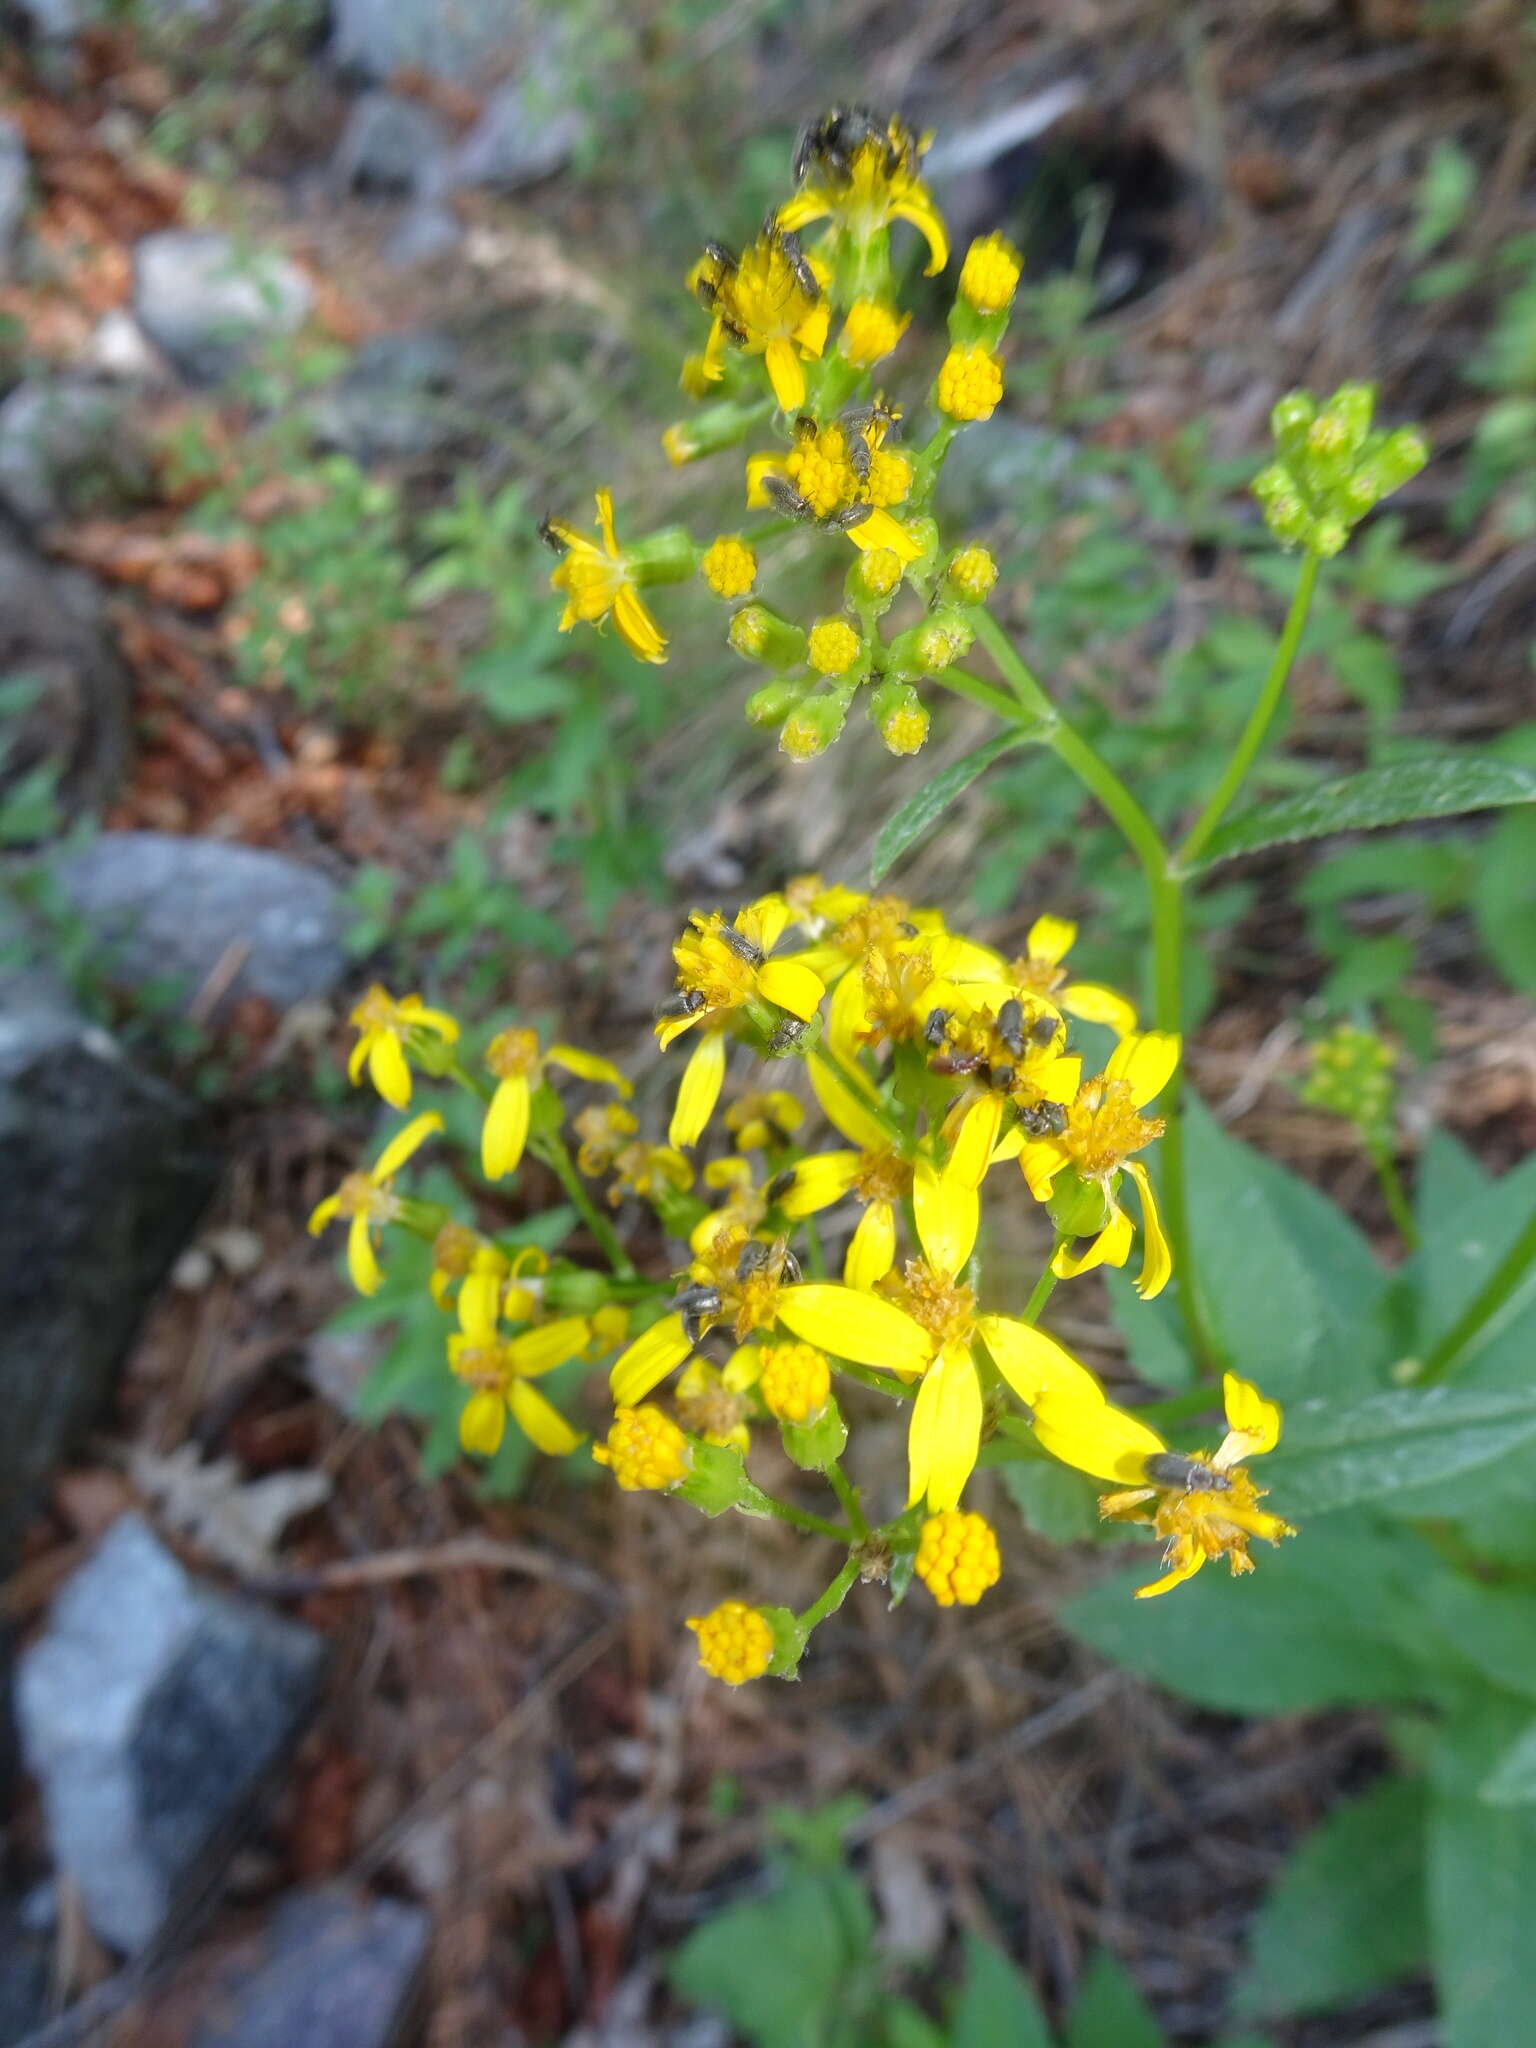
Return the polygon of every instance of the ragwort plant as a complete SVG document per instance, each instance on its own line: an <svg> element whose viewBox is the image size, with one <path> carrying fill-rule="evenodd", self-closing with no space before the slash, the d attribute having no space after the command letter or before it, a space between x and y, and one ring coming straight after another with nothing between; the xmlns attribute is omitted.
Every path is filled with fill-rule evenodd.
<svg viewBox="0 0 1536 2048"><path fill-rule="evenodd" d="M457 1018L375 987L359 1006L352 1073L403 1112L424 1080L460 1090L475 1109L484 1179L499 1188L531 1157L553 1174L600 1264L483 1225L473 1209L407 1193L403 1174L444 1118L420 1111L315 1213L347 1222L352 1278L369 1295L400 1232L427 1244L465 1451L490 1457L513 1428L553 1457L580 1456L586 1439L539 1383L571 1360L606 1358L615 1413L591 1455L621 1488L664 1492L705 1513L777 1518L842 1555L822 1594L801 1611L734 1598L690 1619L704 1669L730 1684L795 1675L812 1635L862 1579L971 1607L1000 1577L998 1536L966 1496L978 1462L1001 1465L1026 1518L1046 1533L1081 1534L1071 1489L1101 1482L1100 1518L1154 1531L1162 1569L1076 1599L1068 1625L1191 1697L1238 1710L1378 1700L1400 1756L1425 1772L1391 1817L1431 1931L1377 1883L1316 1903L1325 1874L1357 1862L1328 1844L1281 1886L1245 1995L1256 2012L1308 2010L1415 1966L1432 1942L1451 2048L1521 2040L1519 1888L1487 1879L1516 1865L1536 1885L1536 1552L1527 1505L1536 1470L1532 1271L1536 1258L1536 1168L1492 1182L1446 1138L1425 1148L1414 1252L1390 1270L1329 1201L1221 1132L1179 1077L1192 895L1225 858L1338 833L1531 801L1536 777L1516 762L1443 753L1396 759L1231 813L1280 709L1319 583L1360 522L1425 463L1419 434L1377 426L1368 385L1279 401L1272 458L1252 484L1271 535L1300 558L1283 627L1238 738L1175 842L1060 708L1003 624L993 555L934 516L934 486L958 435L984 431L1005 393L1005 344L1021 261L1000 235L976 241L960 263L943 356L911 393L893 239L915 229L934 277L950 263L946 227L920 176L924 143L898 119L840 107L803 131L787 196L743 249L711 242L689 276L702 328L681 380L695 407L662 437L672 463L744 461L745 514L716 535L637 530L599 490L596 527L546 519L564 628L609 627L641 663L667 658L657 593L695 577L728 612L728 643L760 672L745 709L795 763L826 751L861 707L894 755L917 755L946 692L987 711L1000 730L979 752L917 789L881 832L874 884L991 765L1019 747L1043 749L1096 800L1141 867L1152 930L1151 1011L1071 970L1074 926L1041 905L1018 955L984 945L936 908L805 874L734 910L696 909L673 949L677 984L655 1021L661 1050L685 1049L666 1131L642 1129L630 1079L606 1059L509 1022L469 1061ZM1309 1092L1356 1124L1408 1235L1387 1054L1349 1038L1320 1051ZM1056 1287L1102 1269L1135 1372L1160 1398L1124 1406L1038 1322ZM842 602L808 619L774 606L774 557L790 534L812 534L842 579ZM875 1399L906 1413L906 1484L855 1483L845 1448ZM1053 1240L1041 1273L1025 1279L980 1255L985 1214L1036 1203ZM747 1469L757 1432L826 1485L821 1509L771 1496ZM1298 1894L1350 1939L1277 1969ZM669 1279L638 1270L629 1225L646 1209L685 1251ZM733 1050L754 1069L727 1088Z"/></svg>

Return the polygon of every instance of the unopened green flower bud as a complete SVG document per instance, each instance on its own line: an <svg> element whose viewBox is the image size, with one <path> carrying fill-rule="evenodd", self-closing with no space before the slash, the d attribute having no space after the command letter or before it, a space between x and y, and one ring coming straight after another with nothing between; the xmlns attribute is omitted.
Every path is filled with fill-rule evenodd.
<svg viewBox="0 0 1536 2048"><path fill-rule="evenodd" d="M913 754L925 743L929 732L930 714L911 684L898 678L888 678L871 696L870 713L888 750L897 757Z"/></svg>
<svg viewBox="0 0 1536 2048"><path fill-rule="evenodd" d="M1270 417L1271 432L1284 456L1302 447L1307 431L1316 415L1316 400L1306 391L1295 391L1281 398L1273 408Z"/></svg>
<svg viewBox="0 0 1536 2048"><path fill-rule="evenodd" d="M746 716L753 725L765 728L779 725L799 704L811 686L809 679L784 677L766 684L747 698Z"/></svg>
<svg viewBox="0 0 1536 2048"><path fill-rule="evenodd" d="M658 531L625 548L625 564L636 582L642 585L669 583L686 579L694 574L699 560L699 548L684 528L673 526Z"/></svg>
<svg viewBox="0 0 1536 2048"><path fill-rule="evenodd" d="M1390 1136L1395 1095L1393 1071L1396 1061L1395 1049L1373 1031L1342 1024L1312 1046L1310 1070L1298 1091L1301 1101L1353 1122L1368 1139L1379 1140Z"/></svg>
<svg viewBox="0 0 1536 2048"><path fill-rule="evenodd" d="M1328 514L1313 521L1307 537L1307 544L1311 552L1323 559L1329 559L1340 553L1347 544L1350 528L1345 519L1337 514Z"/></svg>
<svg viewBox="0 0 1536 2048"><path fill-rule="evenodd" d="M1055 1176L1046 1208L1057 1234L1069 1241L1096 1236L1108 1223L1110 1211L1107 1197L1099 1182L1085 1179L1070 1167Z"/></svg>
<svg viewBox="0 0 1536 2048"><path fill-rule="evenodd" d="M826 751L841 734L846 720L846 705L840 696L818 695L806 698L785 721L780 732L779 747L791 760L802 761L813 759Z"/></svg>
<svg viewBox="0 0 1536 2048"><path fill-rule="evenodd" d="M806 649L806 637L803 631L760 604L745 606L733 616L728 634L729 645L746 658L774 668L787 668L804 660Z"/></svg>
<svg viewBox="0 0 1536 2048"><path fill-rule="evenodd" d="M852 602L882 604L894 595L902 581L903 567L900 557L893 549L881 547L858 553L848 573L845 586Z"/></svg>
<svg viewBox="0 0 1536 2048"><path fill-rule="evenodd" d="M781 1434L785 1450L792 1461L803 1470L823 1471L841 1456L847 1442L848 1431L835 1399L829 1398L821 1413L815 1420L803 1423L780 1422Z"/></svg>
<svg viewBox="0 0 1536 2048"><path fill-rule="evenodd" d="M998 571L996 560L984 546L972 544L957 550L951 556L945 572L948 583L958 597L969 603L984 602L997 583Z"/></svg>

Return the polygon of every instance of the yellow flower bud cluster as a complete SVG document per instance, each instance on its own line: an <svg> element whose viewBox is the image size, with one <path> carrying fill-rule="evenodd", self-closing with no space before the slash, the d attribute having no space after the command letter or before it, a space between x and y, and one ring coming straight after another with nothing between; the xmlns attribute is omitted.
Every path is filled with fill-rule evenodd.
<svg viewBox="0 0 1536 2048"><path fill-rule="evenodd" d="M914 1571L940 1606L975 1605L1001 1575L1001 1559L996 1533L979 1513L950 1510L927 1518L922 1527Z"/></svg>
<svg viewBox="0 0 1536 2048"><path fill-rule="evenodd" d="M687 1625L697 1636L700 1665L708 1674L734 1687L764 1675L773 1656L774 1638L772 1626L761 1610L737 1600L725 1600L704 1616L689 1618Z"/></svg>

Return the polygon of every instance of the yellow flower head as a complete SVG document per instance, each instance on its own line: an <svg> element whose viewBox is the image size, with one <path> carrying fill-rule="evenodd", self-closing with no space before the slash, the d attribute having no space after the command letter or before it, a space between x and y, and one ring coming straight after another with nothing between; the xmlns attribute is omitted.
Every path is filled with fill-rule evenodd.
<svg viewBox="0 0 1536 2048"><path fill-rule="evenodd" d="M936 404L952 420L963 423L988 419L1001 401L1004 387L1001 358L980 345L965 344L951 347L941 365L935 389Z"/></svg>
<svg viewBox="0 0 1536 2048"><path fill-rule="evenodd" d="M849 308L838 342L839 351L846 360L862 370L873 367L894 351L911 321L911 314L898 314L895 308L879 300L864 298L855 301Z"/></svg>
<svg viewBox="0 0 1536 2048"><path fill-rule="evenodd" d="M804 1105L785 1090L752 1090L740 1097L726 1108L725 1127L733 1134L738 1151L748 1152L785 1144L799 1130L804 1120Z"/></svg>
<svg viewBox="0 0 1536 2048"><path fill-rule="evenodd" d="M633 1093L632 1085L611 1062L571 1046L556 1044L541 1053L536 1033L523 1027L499 1032L486 1050L486 1065L498 1082L485 1116L481 1144L482 1168L488 1180L495 1181L515 1170L523 1154L530 1122L533 1092L542 1084L545 1066L557 1066L582 1079L610 1085L625 1099Z"/></svg>
<svg viewBox="0 0 1536 2048"><path fill-rule="evenodd" d="M610 1170L633 1139L639 1127L638 1117L620 1101L585 1106L572 1120L578 1139L577 1164L584 1175L595 1177Z"/></svg>
<svg viewBox="0 0 1536 2048"><path fill-rule="evenodd" d="M922 1526L914 1570L940 1606L975 1605L1000 1576L1001 1560L995 1532L981 1515L952 1509L927 1517Z"/></svg>
<svg viewBox="0 0 1536 2048"><path fill-rule="evenodd" d="M454 1375L472 1390L460 1419L460 1443L467 1452L493 1457L502 1443L508 1411L537 1448L552 1456L569 1455L584 1440L530 1381L583 1354L592 1331L587 1317L570 1315L509 1336L500 1329L500 1284L478 1289L467 1281L458 1298L459 1330L448 1338L448 1359Z"/></svg>
<svg viewBox="0 0 1536 2048"><path fill-rule="evenodd" d="M859 660L863 651L863 643L859 635L847 620L837 617L827 617L818 620L810 630L808 645L808 658L810 666L826 677L838 677L848 672Z"/></svg>
<svg viewBox="0 0 1536 2048"><path fill-rule="evenodd" d="M883 743L891 754L902 757L914 754L926 743L930 728L930 713L911 686L902 686L900 696L884 710L879 720L879 729Z"/></svg>
<svg viewBox="0 0 1536 2048"><path fill-rule="evenodd" d="M731 600L749 594L755 582L757 571L757 560L754 552L739 536L727 535L716 539L704 553L700 561L700 573L711 592L722 599Z"/></svg>
<svg viewBox="0 0 1536 2048"><path fill-rule="evenodd" d="M649 1403L636 1408L619 1408L604 1445L593 1447L593 1460L610 1467L618 1485L625 1490L665 1491L687 1475L690 1453L686 1435L662 1410Z"/></svg>
<svg viewBox="0 0 1536 2048"><path fill-rule="evenodd" d="M1255 1537L1273 1544L1295 1533L1289 1524L1257 1507L1264 1492L1254 1486L1242 1461L1273 1449L1281 1433L1281 1412L1251 1384L1228 1372L1223 1381L1227 1434L1215 1453L1175 1454L1146 1424L1106 1403L1085 1401L1070 1389L1048 1391L1033 1405L1036 1436L1052 1455L1097 1476L1133 1482L1127 1489L1101 1498L1100 1511L1105 1518L1149 1523L1166 1542L1163 1577L1138 1590L1138 1598L1158 1595L1194 1576L1209 1559L1225 1556L1235 1577L1253 1570L1248 1544Z"/></svg>
<svg viewBox="0 0 1536 2048"><path fill-rule="evenodd" d="M806 127L795 152L795 174L801 190L778 211L779 226L795 231L829 216L837 232L862 248L896 220L916 227L928 243L929 259L925 274L935 276L948 261L948 240L942 218L917 173L928 139L917 135L896 115L883 122L863 110L837 108Z"/></svg>
<svg viewBox="0 0 1536 2048"><path fill-rule="evenodd" d="M904 572L902 555L894 550L880 545L862 553L855 570L863 594L872 599L882 599L893 594L901 582Z"/></svg>
<svg viewBox="0 0 1536 2048"><path fill-rule="evenodd" d="M317 1235L338 1217L348 1220L347 1262L351 1279L360 1293L371 1296L382 1284L383 1276L375 1252L374 1233L403 1215L403 1203L393 1191L393 1179L429 1136L444 1129L443 1117L434 1111L416 1117L394 1136L371 1168L349 1174L337 1191L317 1204L308 1221L309 1234Z"/></svg>
<svg viewBox="0 0 1536 2048"><path fill-rule="evenodd" d="M913 475L910 460L883 445L896 419L893 409L878 406L867 423L853 430L835 422L823 425L805 414L796 419L794 446L787 452L773 450L747 458L747 503L753 507L770 507L795 518L836 523L860 552L891 551L904 563L917 558L922 548L887 508L903 501L910 489ZM863 453L850 446L850 434L855 431Z"/></svg>
<svg viewBox="0 0 1536 2048"><path fill-rule="evenodd" d="M802 358L817 359L825 348L830 318L824 283L792 233L782 226L772 226L738 257L718 243L712 245L690 274L691 288L714 317L710 347L721 337L748 355L762 355L776 401L784 412L794 414L806 403L806 384Z"/></svg>
<svg viewBox="0 0 1536 2048"><path fill-rule="evenodd" d="M762 1346L758 1391L770 1414L780 1421L799 1425L816 1420L825 1409L831 1390L830 1368L826 1355L811 1345L800 1342Z"/></svg>
<svg viewBox="0 0 1536 2048"><path fill-rule="evenodd" d="M959 283L959 295L974 310L984 315L992 315L1006 310L1012 303L1022 272L1022 260L1017 249L1002 235L995 233L973 241L963 262Z"/></svg>
<svg viewBox="0 0 1536 2048"><path fill-rule="evenodd" d="M733 1599L719 1604L707 1615L689 1618L687 1624L698 1639L699 1663L708 1674L734 1687L761 1676L767 1669L774 1651L773 1629L762 1611Z"/></svg>
<svg viewBox="0 0 1536 2048"><path fill-rule="evenodd" d="M642 599L629 559L617 544L611 492L601 490L595 493L600 535L591 536L560 520L546 519L541 531L550 544L564 551L562 560L551 574L551 587L565 595L566 603L559 627L566 632L579 622L599 624L611 614L624 644L641 662L658 663L665 661L667 641Z"/></svg>
<svg viewBox="0 0 1536 2048"><path fill-rule="evenodd" d="M1065 959L1077 936L1077 927L1072 921L1046 914L1035 921L1026 937L1027 952L1009 965L1009 978L1022 990L1050 998L1066 1013L1086 1021L1106 1025L1122 1038L1136 1029L1136 1009L1125 997L1104 985L1072 980Z"/></svg>
<svg viewBox="0 0 1536 2048"><path fill-rule="evenodd" d="M349 1021L360 1034L349 1058L349 1080L357 1086L365 1066L377 1092L392 1108L405 1109L411 1101L412 1085L408 1054L412 1045L432 1036L448 1047L458 1041L459 1025L447 1012L427 1007L417 993L395 1000L382 985L375 983L351 1012Z"/></svg>
<svg viewBox="0 0 1536 2048"><path fill-rule="evenodd" d="M956 551L951 557L946 570L948 580L958 596L970 603L984 602L998 581L998 566L991 552L978 544L971 544Z"/></svg>

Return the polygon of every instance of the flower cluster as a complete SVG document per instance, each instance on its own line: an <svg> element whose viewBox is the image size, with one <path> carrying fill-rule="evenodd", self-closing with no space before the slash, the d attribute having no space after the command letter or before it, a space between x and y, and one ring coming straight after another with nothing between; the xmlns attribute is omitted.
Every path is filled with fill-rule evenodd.
<svg viewBox="0 0 1536 2048"><path fill-rule="evenodd" d="M1135 1265L1137 1291L1152 1297L1168 1283L1172 1264L1145 1158L1163 1130L1155 1105L1178 1067L1178 1040L1142 1027L1124 995L1071 973L1074 926L1043 914L1011 956L951 928L938 911L801 877L735 911L695 911L672 949L675 985L654 1022L662 1059L687 1042L663 1143L645 1138L630 1079L607 1059L512 1025L471 1058L455 1019L375 987L358 1007L352 1071L398 1108L423 1076L465 1089L478 1105L482 1173L496 1187L532 1157L559 1180L589 1239L588 1260L536 1251L481 1221L398 1191L399 1173L445 1119L420 1113L314 1211L313 1228L346 1218L350 1273L364 1293L380 1285L382 1240L399 1227L433 1244L432 1295L444 1317L444 1372L460 1390L463 1448L493 1455L510 1420L547 1454L571 1456L587 1439L536 1383L572 1361L608 1359L613 1415L590 1452L622 1490L672 1494L708 1514L772 1515L842 1546L846 1561L820 1600L802 1613L730 1600L691 1621L704 1667L727 1682L794 1673L812 1631L858 1580L920 1581L940 1606L976 1604L1003 1569L995 1531L965 1497L982 1455L1056 1459L1112 1483L1104 1515L1151 1523L1167 1546L1159 1592L1220 1555L1245 1572L1251 1538L1278 1541L1289 1529L1262 1510L1245 1462L1277 1441L1279 1410L1229 1375L1226 1438L1214 1452L1175 1450L1037 1323L1054 1286L1102 1265ZM1033 1206L1042 1219L1043 1267L1031 1286L983 1263L984 1217ZM906 1482L844 1470L851 1430L884 1402L906 1414ZM829 1490L828 1516L768 1494L747 1469L764 1438ZM1104 1057L1088 1063L1072 1037L1080 1019L1099 1031Z"/></svg>
<svg viewBox="0 0 1536 2048"><path fill-rule="evenodd" d="M607 494L600 492L598 533L546 520L544 536L563 556L551 579L566 600L562 628L611 619L638 659L664 660L667 640L641 594L645 587L697 572L708 590L732 609L726 637L735 652L773 674L749 699L748 718L778 732L781 749L794 761L815 757L838 737L859 694L890 752L913 754L927 739L930 713L918 687L964 657L998 572L989 553L974 543L943 549L930 505L936 478L957 432L992 415L1004 395L1003 343L1022 270L1020 255L1000 234L975 240L963 260L948 317L948 346L914 407L887 393L886 378L913 316L899 304L900 235L912 229L922 238L930 278L949 264L949 234L920 173L927 142L898 116L840 106L803 129L790 164L792 189L746 244L710 241L685 280L706 321L701 346L684 361L681 384L698 408L662 435L668 460L679 466L750 444L742 472L748 524L697 545L675 528L620 547ZM843 571L841 607L802 623L789 618L764 599L765 561L796 529L817 534ZM906 617L885 617L903 599Z"/></svg>
<svg viewBox="0 0 1536 2048"><path fill-rule="evenodd" d="M1371 385L1354 383L1341 386L1324 405L1303 390L1279 399L1270 416L1278 458L1257 476L1252 487L1271 533L1286 546L1302 546L1324 559L1339 554L1359 520L1423 469L1429 453L1425 438L1414 428L1372 431L1375 391Z"/></svg>

